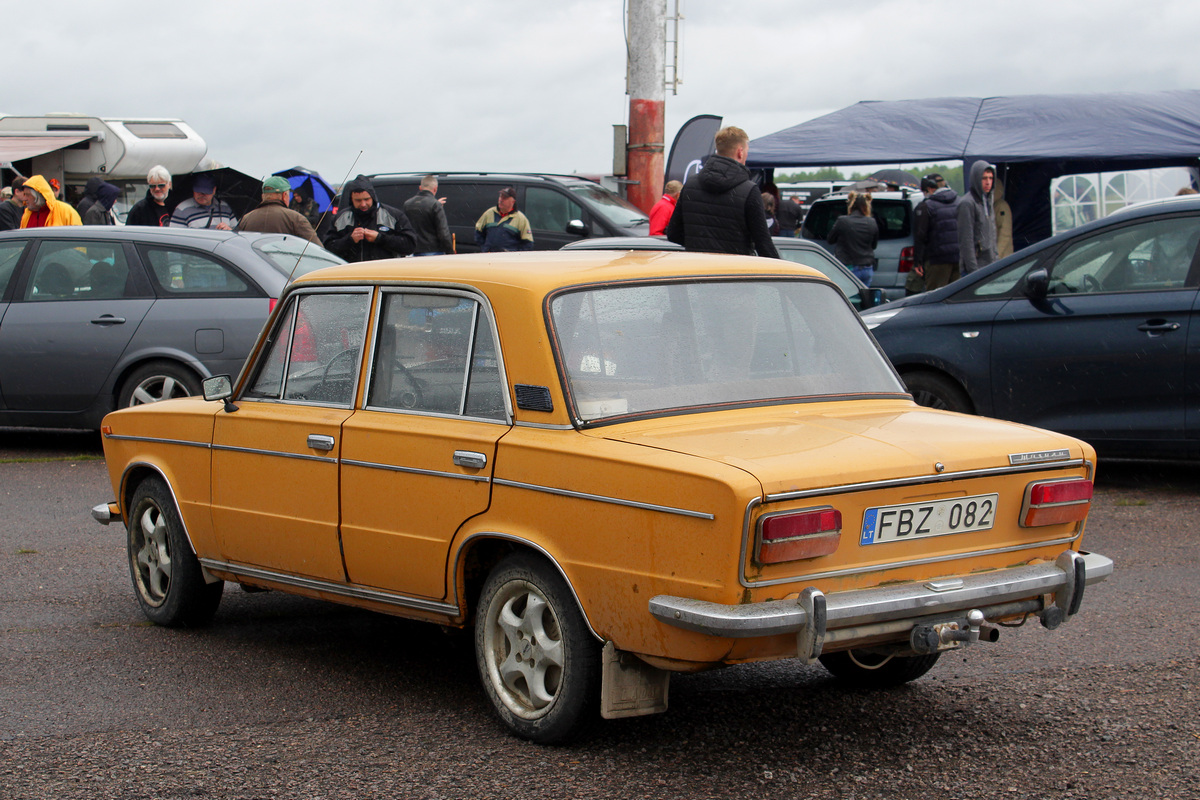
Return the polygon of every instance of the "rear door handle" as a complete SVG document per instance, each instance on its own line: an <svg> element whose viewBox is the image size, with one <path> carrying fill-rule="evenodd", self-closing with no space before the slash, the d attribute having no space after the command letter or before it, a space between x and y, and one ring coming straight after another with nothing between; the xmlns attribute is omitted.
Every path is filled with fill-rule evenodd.
<svg viewBox="0 0 1200 800"><path fill-rule="evenodd" d="M1165 320L1153 319L1155 320L1149 320L1138 326L1138 330L1153 335L1176 331L1181 327L1180 323L1174 322L1169 322Z"/></svg>
<svg viewBox="0 0 1200 800"><path fill-rule="evenodd" d="M317 434L310 434L307 438L307 444L309 448L322 451L332 451L335 445L335 440L332 436Z"/></svg>
<svg viewBox="0 0 1200 800"><path fill-rule="evenodd" d="M472 469L483 469L487 464L487 456L483 453L473 451L455 450L453 457L453 463L459 466Z"/></svg>
<svg viewBox="0 0 1200 800"><path fill-rule="evenodd" d="M98 318L91 320L91 324L101 325L103 326L123 324L127 321L122 317L117 317L105 314Z"/></svg>

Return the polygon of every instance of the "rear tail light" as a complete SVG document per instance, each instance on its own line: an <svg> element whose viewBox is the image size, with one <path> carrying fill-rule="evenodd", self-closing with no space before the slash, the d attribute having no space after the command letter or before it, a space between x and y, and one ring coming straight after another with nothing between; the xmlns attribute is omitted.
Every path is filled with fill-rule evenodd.
<svg viewBox="0 0 1200 800"><path fill-rule="evenodd" d="M913 246L902 248L899 259L898 273L907 273L911 271L915 264L915 256Z"/></svg>
<svg viewBox="0 0 1200 800"><path fill-rule="evenodd" d="M787 512L765 516L759 520L757 542L757 562L764 564L777 563L817 557L830 554L837 550L840 539L842 523L841 512L831 507L821 507L797 512Z"/></svg>
<svg viewBox="0 0 1200 800"><path fill-rule="evenodd" d="M1021 525L1025 528L1083 521L1087 517L1093 492L1093 483L1086 479L1064 479L1060 480L1035 482L1027 487L1021 513Z"/></svg>
<svg viewBox="0 0 1200 800"><path fill-rule="evenodd" d="M278 302L278 298L272 297L269 300L269 306L268 310L269 314L273 312Z"/></svg>

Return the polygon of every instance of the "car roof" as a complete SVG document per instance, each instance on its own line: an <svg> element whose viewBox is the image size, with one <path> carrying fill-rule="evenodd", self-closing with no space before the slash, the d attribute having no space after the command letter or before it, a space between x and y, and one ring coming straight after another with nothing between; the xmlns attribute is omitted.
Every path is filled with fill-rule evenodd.
<svg viewBox="0 0 1200 800"><path fill-rule="evenodd" d="M1110 213L1105 219L1122 216L1139 211L1173 211L1177 209L1185 209L1200 206L1200 195L1190 194L1188 195L1179 195L1142 201L1125 206Z"/></svg>
<svg viewBox="0 0 1200 800"><path fill-rule="evenodd" d="M388 283L393 282L498 286L527 291L540 296L562 287L599 283L655 279L669 277L800 276L827 279L818 270L790 262L756 257L687 252L614 250L568 251L559 250L500 253L482 253L362 262L320 269L296 279L295 286L317 283Z"/></svg>
<svg viewBox="0 0 1200 800"><path fill-rule="evenodd" d="M242 234L232 231L150 226L112 226L95 225L91 226L57 226L22 229L0 232L0 238L76 238L151 241L180 244L185 243L211 250L224 241L241 237L259 236L263 234Z"/></svg>
<svg viewBox="0 0 1200 800"><path fill-rule="evenodd" d="M919 190L909 189L908 190L884 191L873 191L869 192L872 201L880 199L889 200L909 200L918 201L923 199L923 195ZM810 201L809 205L837 200L845 202L849 195L850 191L838 191L825 194Z"/></svg>
<svg viewBox="0 0 1200 800"><path fill-rule="evenodd" d="M401 179L418 181L427 175L432 175L441 180L459 180L484 179L488 181L505 182L537 181L561 183L574 183L581 182L589 184L600 185L598 181L583 175L573 174L486 172L435 172L387 173L379 173L368 176L373 182L377 180Z"/></svg>

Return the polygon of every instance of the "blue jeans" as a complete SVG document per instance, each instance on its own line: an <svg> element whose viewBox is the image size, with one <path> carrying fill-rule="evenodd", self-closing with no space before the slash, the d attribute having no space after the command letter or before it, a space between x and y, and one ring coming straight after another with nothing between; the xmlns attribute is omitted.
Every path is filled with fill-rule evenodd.
<svg viewBox="0 0 1200 800"><path fill-rule="evenodd" d="M872 265L857 265L855 266L848 266L852 273L866 286L870 287L874 269Z"/></svg>
<svg viewBox="0 0 1200 800"><path fill-rule="evenodd" d="M414 257L442 255L445 254L443 251L430 251L426 252L414 253Z"/></svg>

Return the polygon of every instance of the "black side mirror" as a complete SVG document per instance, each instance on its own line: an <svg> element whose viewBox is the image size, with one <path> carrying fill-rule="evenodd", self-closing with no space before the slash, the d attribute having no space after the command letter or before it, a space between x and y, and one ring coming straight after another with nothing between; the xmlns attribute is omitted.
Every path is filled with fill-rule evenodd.
<svg viewBox="0 0 1200 800"><path fill-rule="evenodd" d="M1023 290L1025 295L1033 299L1043 299L1048 295L1049 277L1046 268L1039 268L1031 271L1025 277Z"/></svg>
<svg viewBox="0 0 1200 800"><path fill-rule="evenodd" d="M868 288L860 293L862 311L863 310L876 307L886 302L883 289L879 288Z"/></svg>

